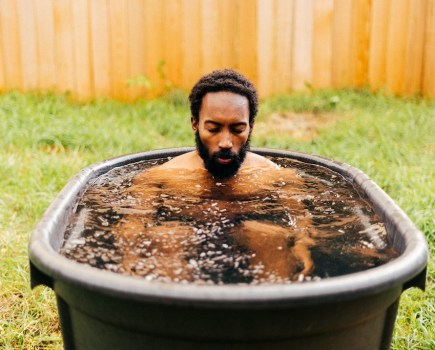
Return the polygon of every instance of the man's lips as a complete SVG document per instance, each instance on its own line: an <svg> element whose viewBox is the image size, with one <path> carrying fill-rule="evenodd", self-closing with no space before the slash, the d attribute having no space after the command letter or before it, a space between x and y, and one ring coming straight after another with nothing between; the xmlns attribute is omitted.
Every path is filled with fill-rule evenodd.
<svg viewBox="0 0 435 350"><path fill-rule="evenodd" d="M216 160L218 163L223 164L228 164L232 162L232 159L230 158L223 158L217 157Z"/></svg>

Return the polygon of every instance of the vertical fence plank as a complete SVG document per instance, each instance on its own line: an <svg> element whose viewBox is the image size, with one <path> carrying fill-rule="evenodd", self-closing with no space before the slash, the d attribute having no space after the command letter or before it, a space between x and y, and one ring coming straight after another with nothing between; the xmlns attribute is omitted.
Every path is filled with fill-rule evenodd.
<svg viewBox="0 0 435 350"><path fill-rule="evenodd" d="M181 75L182 87L190 90L190 89L200 76L203 71L201 56L201 10L202 0L192 0L190 1L183 1L181 13L183 18L190 17L189 21L182 21L182 63Z"/></svg>
<svg viewBox="0 0 435 350"><path fill-rule="evenodd" d="M257 4L258 8L257 30L258 36L257 41L258 69L257 67L258 75L257 86L260 96L265 96L273 90L273 76L274 72L272 68L273 50L273 45L274 37L273 39L274 17L274 6L277 0L258 0Z"/></svg>
<svg viewBox="0 0 435 350"><path fill-rule="evenodd" d="M95 97L109 97L111 92L112 79L111 78L111 61L110 52L109 29L109 17L107 0L91 0L91 53L92 57L91 66L92 69Z"/></svg>
<svg viewBox="0 0 435 350"><path fill-rule="evenodd" d="M146 77L146 66L145 62L146 42L144 33L146 29L145 24L145 11L144 2L141 0L129 0L127 4L128 10L127 19L128 17L128 27L127 48L129 55L129 60L128 65L129 69L128 74L128 79L138 78L139 77ZM146 96L148 87L136 79L136 85L128 84L127 90L127 94L130 99L136 99L141 96Z"/></svg>
<svg viewBox="0 0 435 350"><path fill-rule="evenodd" d="M4 0L0 2L0 20L2 23L2 38L1 42L2 46L1 48L4 67L4 88L7 90L23 87L21 65L21 54L19 28L18 22L19 24L17 5L16 1L12 0Z"/></svg>
<svg viewBox="0 0 435 350"><path fill-rule="evenodd" d="M127 14L126 0L109 0L108 4L109 6L109 23L110 49L112 85L112 90L111 95L122 100L127 96L126 91L128 75L128 58L129 54L127 48L128 48L126 40L128 31L126 14Z"/></svg>
<svg viewBox="0 0 435 350"><path fill-rule="evenodd" d="M219 25L218 20L219 12L219 1L213 0L203 0L202 5L201 23L202 31L201 44L202 42L202 53L203 71L208 72L219 67L220 67L219 45L221 45Z"/></svg>
<svg viewBox="0 0 435 350"><path fill-rule="evenodd" d="M4 73L5 66L3 50L4 46L3 39L4 35L3 34L4 28L3 30L4 24L1 15L0 16L0 93L6 87L5 72ZM0 0L0 12L2 11L2 7L1 3L2 1Z"/></svg>
<svg viewBox="0 0 435 350"><path fill-rule="evenodd" d="M72 3L68 0L56 0L54 8L55 22L56 69L57 75L57 85L59 90L63 92L70 91L68 92L73 92L75 88L75 80L76 76L74 60L73 31Z"/></svg>
<svg viewBox="0 0 435 350"><path fill-rule="evenodd" d="M164 2L151 0L145 0L145 20L146 30L144 34L145 35L146 47L147 49L145 53L146 70L146 74L149 78L152 84L152 89L150 92L149 96L154 96L161 92L163 84L159 71L159 64L164 61L163 51L164 29L163 16L164 6Z"/></svg>
<svg viewBox="0 0 435 350"><path fill-rule="evenodd" d="M216 54L212 69L222 68L226 68L228 67L236 69L238 53L239 48L237 47L238 37L237 25L241 20L239 17L238 0L234 0L230 1L226 0L218 0L216 3L216 23L215 23L217 30L213 39L214 43L214 50ZM230 52L230 55L226 55L225 52Z"/></svg>
<svg viewBox="0 0 435 350"><path fill-rule="evenodd" d="M180 0L170 0L165 2L164 21L165 25L164 28L165 34L163 38L163 52L165 63L165 73L172 86L176 87L180 85L181 79L181 42L182 38L181 21L183 17L180 16L181 4Z"/></svg>
<svg viewBox="0 0 435 350"><path fill-rule="evenodd" d="M390 6L391 0L383 0L379 1L374 1L372 7L370 34L369 62L368 71L368 82L372 88L377 89L385 86L386 80L386 51L388 36L389 20Z"/></svg>
<svg viewBox="0 0 435 350"><path fill-rule="evenodd" d="M21 55L23 88L27 90L32 90L38 88L38 56L35 33L36 29L35 20L35 12L33 0L17 0L19 19L19 41L21 48Z"/></svg>
<svg viewBox="0 0 435 350"><path fill-rule="evenodd" d="M350 86L352 82L352 75L350 69L351 35L351 18L352 2L348 0L335 0L334 3L333 30L332 55L332 83L334 87L341 87Z"/></svg>
<svg viewBox="0 0 435 350"><path fill-rule="evenodd" d="M400 89L401 94L409 95L417 93L421 91L422 83L423 56L424 52L424 44L426 24L426 0L413 0L412 4L409 8L408 16L409 20L407 31L407 37L402 39L402 40L406 41L405 69L404 73L403 84Z"/></svg>
<svg viewBox="0 0 435 350"><path fill-rule="evenodd" d="M271 39L273 43L272 52L271 51L273 64L270 79L273 79L273 87L271 92L285 91L290 89L292 86L292 61L294 49L293 36L293 20L294 0L290 1L286 0L277 0L273 16L275 17L276 25L274 26L274 30L271 34Z"/></svg>
<svg viewBox="0 0 435 350"><path fill-rule="evenodd" d="M331 62L332 54L331 48L332 42L332 24L333 0L314 0L313 5L313 33L312 74L312 83L315 88L323 88L331 86L331 72L332 66Z"/></svg>
<svg viewBox="0 0 435 350"><path fill-rule="evenodd" d="M369 25L371 10L371 2L366 0L353 0L352 4L351 21L351 44L349 62L351 78L351 87L360 87L368 84L368 67L370 26Z"/></svg>
<svg viewBox="0 0 435 350"><path fill-rule="evenodd" d="M219 59L217 63L218 67L224 67L237 68L238 60L239 55L238 50L238 44L240 41L240 34L239 25L243 25L244 20L239 17L240 11L240 7L244 5L238 0L221 0L219 3L219 11L218 20L220 24L219 31L219 40L221 44L217 46Z"/></svg>
<svg viewBox="0 0 435 350"><path fill-rule="evenodd" d="M435 33L435 0L428 0L427 6L426 17L426 26L424 55L423 72L423 82L422 91L424 95L431 98L435 98Z"/></svg>
<svg viewBox="0 0 435 350"><path fill-rule="evenodd" d="M311 83L312 79L312 44L313 8L311 0L295 0L294 15L294 38L293 47L292 88L299 90L303 89L306 83Z"/></svg>
<svg viewBox="0 0 435 350"><path fill-rule="evenodd" d="M236 23L236 48L237 46L236 64L235 68L244 74L255 83L257 82L257 63L258 61L256 48L257 38L257 32L256 28L257 18L257 13L256 0L246 0L242 1L238 0L236 4L237 4L238 21Z"/></svg>
<svg viewBox="0 0 435 350"><path fill-rule="evenodd" d="M390 12L389 16L390 18L387 44L386 79L388 89L394 93L399 93L402 89L404 78L404 70L407 69L406 64L406 40L408 33L408 26L409 0L395 0L394 5L390 7Z"/></svg>
<svg viewBox="0 0 435 350"><path fill-rule="evenodd" d="M54 19L54 5L52 0L40 0L34 1L35 8L36 34L38 58L39 82L38 88L45 90L54 90L56 86L56 71L55 48Z"/></svg>
<svg viewBox="0 0 435 350"><path fill-rule="evenodd" d="M89 23L90 13L89 2L86 0L74 0L73 4L73 13L74 57L76 77L75 86L75 91L74 95L80 100L92 97L94 93L91 70L91 54L90 31Z"/></svg>

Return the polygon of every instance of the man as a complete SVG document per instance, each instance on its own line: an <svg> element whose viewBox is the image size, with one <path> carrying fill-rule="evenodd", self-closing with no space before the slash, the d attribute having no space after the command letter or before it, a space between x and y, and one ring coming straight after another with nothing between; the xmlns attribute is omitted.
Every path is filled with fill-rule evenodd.
<svg viewBox="0 0 435 350"><path fill-rule="evenodd" d="M274 163L266 158L249 151L249 144L258 108L257 92L251 82L233 70L225 69L216 71L202 77L194 86L189 96L191 111L191 125L195 134L196 150L176 157L161 165L144 171L135 177L128 194L136 200L130 214L120 221L117 231L118 248L123 255L123 265L127 273L139 273L149 279L193 282L198 277L218 283L236 283L254 280L270 282L302 278L313 270L309 249L313 242L306 228L310 223L303 205L296 197L302 183L300 178L292 169L281 169Z"/></svg>
<svg viewBox="0 0 435 350"><path fill-rule="evenodd" d="M256 89L248 79L234 70L225 69L215 71L202 77L194 86L189 96L191 111L191 122L192 128L195 133L196 150L175 158L161 166L161 169L177 168L192 169L205 169L216 178L224 179L233 176L242 168L263 167L276 168L276 165L269 160L259 155L249 152L249 144L258 108L258 99Z"/></svg>

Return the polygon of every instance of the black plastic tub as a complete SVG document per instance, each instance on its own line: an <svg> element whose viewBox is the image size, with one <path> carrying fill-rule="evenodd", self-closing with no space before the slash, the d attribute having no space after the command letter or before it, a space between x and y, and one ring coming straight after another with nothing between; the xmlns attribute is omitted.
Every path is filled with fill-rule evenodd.
<svg viewBox="0 0 435 350"><path fill-rule="evenodd" d="M252 150L262 155L286 157L327 167L345 176L370 201L376 212L385 222L393 246L399 253L399 257L384 265L358 273L322 280L318 282L253 286L233 285L221 286L164 284L149 282L98 269L67 259L59 254L68 219L73 212L77 198L86 188L90 181L116 167L144 160L178 155L192 149L182 148L146 152L124 156L99 163L84 169L69 182L49 208L31 236L29 251L32 287L43 285L51 287L56 295L65 349L238 349L305 349L363 349L389 349L400 296L405 289L412 287L424 289L428 254L425 238L409 219L377 185L359 170L345 164L319 157L294 152L264 149Z"/></svg>

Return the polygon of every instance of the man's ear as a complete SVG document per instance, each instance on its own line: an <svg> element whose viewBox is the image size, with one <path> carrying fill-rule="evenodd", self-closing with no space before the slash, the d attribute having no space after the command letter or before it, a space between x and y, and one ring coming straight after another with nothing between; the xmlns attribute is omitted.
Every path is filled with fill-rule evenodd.
<svg viewBox="0 0 435 350"><path fill-rule="evenodd" d="M191 125L194 132L196 132L198 128L198 123L196 119L192 116L191 119Z"/></svg>

